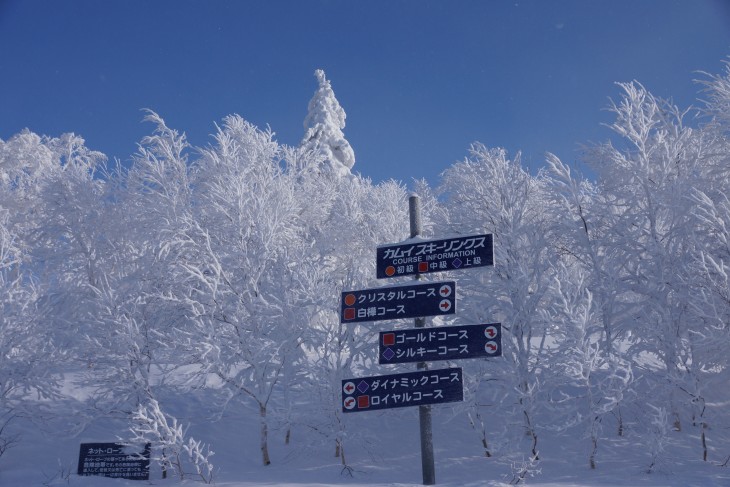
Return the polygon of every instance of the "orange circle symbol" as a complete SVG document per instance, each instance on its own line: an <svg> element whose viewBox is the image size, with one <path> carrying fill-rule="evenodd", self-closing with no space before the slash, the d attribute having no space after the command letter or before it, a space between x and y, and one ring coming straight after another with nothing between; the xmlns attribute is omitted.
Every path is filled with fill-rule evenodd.
<svg viewBox="0 0 730 487"><path fill-rule="evenodd" d="M395 274L396 270L394 266L388 266L385 270L385 274L388 276L392 276Z"/></svg>
<svg viewBox="0 0 730 487"><path fill-rule="evenodd" d="M355 304L356 300L356 296L353 294L347 294L344 299L344 301L347 306L351 306Z"/></svg>

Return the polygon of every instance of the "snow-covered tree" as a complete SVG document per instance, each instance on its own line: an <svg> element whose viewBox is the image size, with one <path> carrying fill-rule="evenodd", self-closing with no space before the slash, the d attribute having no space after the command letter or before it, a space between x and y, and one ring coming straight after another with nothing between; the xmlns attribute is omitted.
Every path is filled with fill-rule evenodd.
<svg viewBox="0 0 730 487"><path fill-rule="evenodd" d="M195 165L195 210L185 231L170 242L170 249L179 257L170 274L177 288L169 297L186 308L192 324L184 347L191 352L191 360L201 365L201 372L217 376L232 396L243 396L253 401L260 417L262 462L269 465L268 438L270 402L287 365L298 352L302 337L293 316L297 310L295 273L299 270L293 258L298 246L309 245L298 238L300 205L293 187L294 180L283 170L279 146L273 139L271 132L263 132L236 115L227 118L216 136L216 145L203 151L203 158Z"/></svg>
<svg viewBox="0 0 730 487"><path fill-rule="evenodd" d="M604 348L605 326L601 319L601 311L588 287L590 281L589 274L579 266L559 264L556 273L554 287L551 293L554 299L539 312L552 324L551 338L559 344L559 351L551 361L550 371L552 378L543 380L551 383L549 406L559 411L558 419L553 421L554 430L564 432L575 426L583 430L590 440L591 447L588 462L591 468L595 470L604 419L616 411L633 382L632 364L622 357L615 346L608 350Z"/></svg>
<svg viewBox="0 0 730 487"><path fill-rule="evenodd" d="M306 343L308 360L307 369L313 382L312 388L318 391L318 407L314 409L317 418L310 417L306 420L315 425L328 441L334 440L336 456L340 457L343 466L348 466L344 448L347 441L354 442L355 433L349 432L342 414L341 380L354 375L379 372L374 370L376 334L370 324L342 324L339 319L340 293L347 290L375 287L379 285L375 280L375 249L377 245L400 241L408 237L408 214L407 195L404 187L392 181L376 185L357 177L343 179L338 185L329 216L316 233L317 237L312 250L319 258L312 276L320 276L314 296L320 296L317 314L311 322L311 339Z"/></svg>
<svg viewBox="0 0 730 487"><path fill-rule="evenodd" d="M624 92L620 102L611 106L617 120L610 126L621 138L622 145L604 144L591 153L590 161L599 174L601 190L608 204L603 211L602 219L608 223L607 252L615 252L623 256L618 262L625 262L618 274L624 300L634 303L633 317L626 316L622 328L632 333L632 345L629 352L636 363L643 364L656 356L661 364L652 382L652 395L664 396L676 430L699 413L695 409L697 397L693 390L704 380L703 367L704 358L696 338L705 334L706 324L697 319L692 307L693 265L699 250L695 235L699 229L694 219L690 197L694 191L706 185L706 166L714 159L712 141L707 131L695 130L684 124L685 113L670 103L653 96L638 83L620 84Z"/></svg>
<svg viewBox="0 0 730 487"><path fill-rule="evenodd" d="M316 70L315 75L318 81L319 87L310 101L308 107L308 113L304 121L305 134L301 142L303 148L322 154L324 167L338 176L348 176L355 163L355 156L353 150L342 131L345 127L346 114L336 98L330 83L327 79L323 70Z"/></svg>
<svg viewBox="0 0 730 487"><path fill-rule="evenodd" d="M510 380L505 386L505 394L517 393L515 415L522 423L524 431L531 440L529 451L532 459L538 459L538 429L537 418L540 372L546 365L548 326L538 312L545 304L546 295L553 284L553 269L550 263L555 260L555 253L550 243L550 225L548 207L543 181L530 175L520 164L519 156L510 160L503 149L490 149L475 143L468 159L452 166L444 172L442 190L446 196L445 206L448 211L448 233L465 234L483 232L493 233L495 241L495 265L493 270L474 271L460 281L470 313L478 322L497 321L503 325L503 353Z"/></svg>
<svg viewBox="0 0 730 487"><path fill-rule="evenodd" d="M89 401L91 415L121 414L129 419L140 405L146 405L157 397L155 389L164 379L165 372L181 364L168 358L174 347L174 331L184 327L187 321L183 307L165 298L176 285L169 280L171 260L164 246L181 231L190 203L186 155L187 143L184 136L169 128L157 114L149 112L145 119L155 124L154 134L143 138L130 170L120 168L104 175L108 188L101 210L103 219L96 224L96 230L104 236L108 246L104 254L104 267L97 285L89 287L93 294L93 305L85 308L84 321L90 325L84 332L78 348L87 366L84 372L85 384L96 391Z"/></svg>
<svg viewBox="0 0 730 487"><path fill-rule="evenodd" d="M44 407L42 401L58 397L58 377L55 373L55 366L62 353L54 342L53 335L44 328L43 306L38 288L24 262L26 258L19 247L20 240L9 228L9 212L0 205L0 456L20 438L20 430L15 430L15 420L21 418L30 419Z"/></svg>
<svg viewBox="0 0 730 487"><path fill-rule="evenodd" d="M187 434L185 429L176 418L164 412L156 400L152 399L145 405L140 405L133 415L133 425L130 429L132 433L129 444L150 443L152 450L151 459L158 463L163 469L163 479L169 470L182 481L191 476L207 484L213 483L214 468L210 458L215 454L209 446Z"/></svg>

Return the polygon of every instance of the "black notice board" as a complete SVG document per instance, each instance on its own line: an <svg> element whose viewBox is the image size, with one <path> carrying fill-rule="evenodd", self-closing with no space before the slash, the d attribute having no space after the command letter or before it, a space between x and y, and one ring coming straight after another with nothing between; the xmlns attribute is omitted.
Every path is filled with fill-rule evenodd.
<svg viewBox="0 0 730 487"><path fill-rule="evenodd" d="M142 452L138 452L132 447L118 443L81 443L78 467L78 476L101 476L134 480L149 480L149 472L151 444L147 442Z"/></svg>

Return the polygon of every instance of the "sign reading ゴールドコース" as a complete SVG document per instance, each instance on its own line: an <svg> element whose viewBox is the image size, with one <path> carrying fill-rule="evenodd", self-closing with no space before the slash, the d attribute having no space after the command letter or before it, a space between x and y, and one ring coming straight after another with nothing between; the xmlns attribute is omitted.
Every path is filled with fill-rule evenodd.
<svg viewBox="0 0 730 487"><path fill-rule="evenodd" d="M379 332L379 364L423 362L433 361L496 357L502 355L501 324L497 323L487 324L441 327L409 329Z"/></svg>

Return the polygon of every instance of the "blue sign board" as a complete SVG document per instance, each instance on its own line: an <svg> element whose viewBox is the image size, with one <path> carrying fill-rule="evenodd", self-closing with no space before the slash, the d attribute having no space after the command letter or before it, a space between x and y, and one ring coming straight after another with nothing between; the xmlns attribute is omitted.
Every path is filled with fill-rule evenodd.
<svg viewBox="0 0 730 487"><path fill-rule="evenodd" d="M497 323L475 325L409 329L393 331L379 332L379 363L383 364L465 359L483 357L494 357L502 355L501 331L501 324Z"/></svg>
<svg viewBox="0 0 730 487"><path fill-rule="evenodd" d="M411 318L454 314L456 306L456 281L444 281L442 282L431 282L420 284L388 287L342 292L340 323L350 323Z"/></svg>
<svg viewBox="0 0 730 487"><path fill-rule="evenodd" d="M463 401L462 368L448 368L437 370L424 370L415 372L358 378L342 380L343 413L367 411L433 404Z"/></svg>
<svg viewBox="0 0 730 487"><path fill-rule="evenodd" d="M376 278L386 278L445 271L465 269L494 265L493 234L482 234L427 241L415 240L409 243L399 244L390 244L377 247L376 252Z"/></svg>

